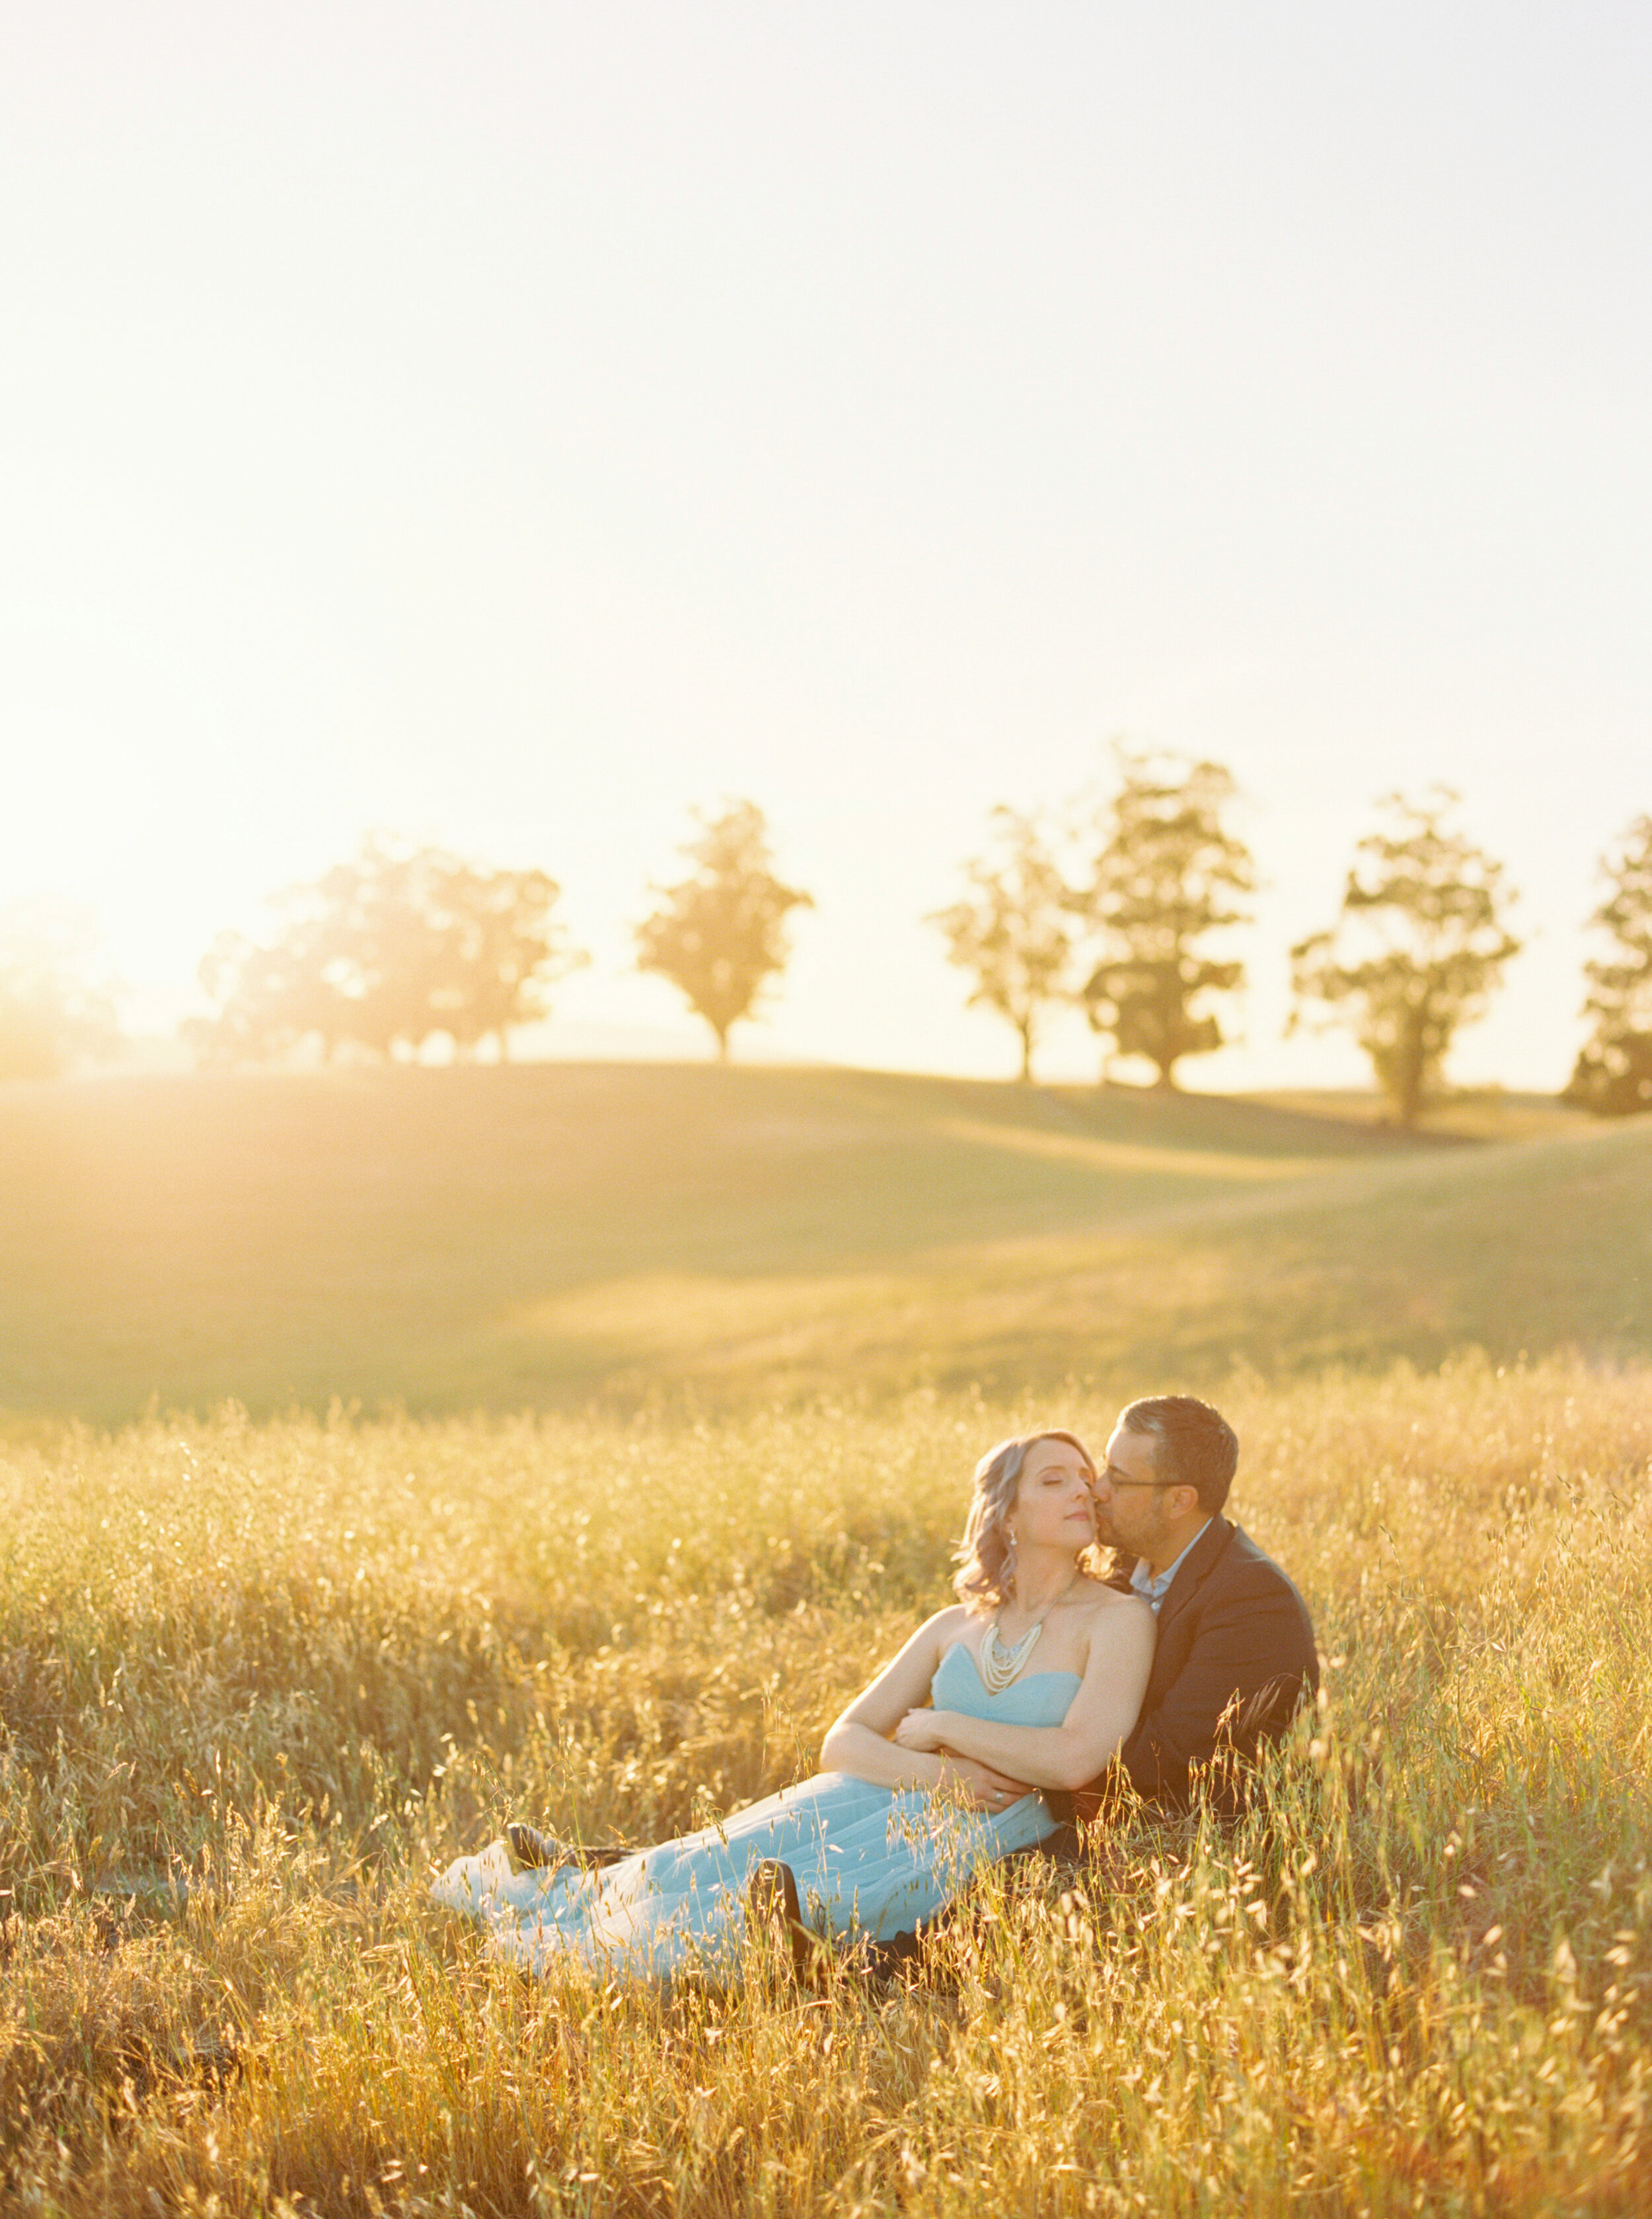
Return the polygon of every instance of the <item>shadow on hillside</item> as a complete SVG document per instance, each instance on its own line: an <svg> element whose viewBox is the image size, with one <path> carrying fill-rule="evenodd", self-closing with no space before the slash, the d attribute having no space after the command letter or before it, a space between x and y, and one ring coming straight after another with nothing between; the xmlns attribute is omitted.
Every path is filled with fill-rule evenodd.
<svg viewBox="0 0 1652 2219"><path fill-rule="evenodd" d="M1415 1136L1278 1103L1115 1089L1024 1088L838 1070L545 1065L515 1068L119 1080L0 1092L0 1406L117 1419L158 1395L164 1407L234 1397L259 1410L344 1397L418 1408L494 1407L686 1392L712 1397L976 1377L1044 1379L1155 1349L1186 1365L1390 1348L1409 1318L1419 1352L1441 1333L1470 1338L1482 1296L1445 1296L1457 1265L1395 1244L1386 1192L1419 1195L1521 1153ZM1475 1241L1506 1238L1495 1202L1481 1201Z"/></svg>

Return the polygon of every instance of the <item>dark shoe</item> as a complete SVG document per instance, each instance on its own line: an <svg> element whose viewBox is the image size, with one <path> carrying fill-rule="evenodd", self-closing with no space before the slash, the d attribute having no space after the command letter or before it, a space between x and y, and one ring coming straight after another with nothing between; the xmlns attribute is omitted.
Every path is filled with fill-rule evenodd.
<svg viewBox="0 0 1652 2219"><path fill-rule="evenodd" d="M533 1869L554 1870L573 1860L575 1852L560 1839L524 1822L511 1821L504 1827L504 1837L513 1873Z"/></svg>
<svg viewBox="0 0 1652 2219"><path fill-rule="evenodd" d="M761 1933L772 1934L779 1923L789 1953L793 1976L802 1983L810 1983L815 1970L817 1940L803 1921L796 1877L788 1864L778 1860L761 1860L752 1868L744 1888L748 1932L755 1939Z"/></svg>
<svg viewBox="0 0 1652 2219"><path fill-rule="evenodd" d="M554 1870L571 1862L587 1868L599 1868L621 1862L633 1853L618 1844L574 1844L523 1822L510 1821L504 1825L504 1837L513 1873L534 1869Z"/></svg>

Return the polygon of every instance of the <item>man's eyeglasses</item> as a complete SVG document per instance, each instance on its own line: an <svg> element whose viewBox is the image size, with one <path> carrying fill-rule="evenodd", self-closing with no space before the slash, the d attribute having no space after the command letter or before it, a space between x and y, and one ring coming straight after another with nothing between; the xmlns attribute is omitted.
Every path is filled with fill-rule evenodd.
<svg viewBox="0 0 1652 2219"><path fill-rule="evenodd" d="M1104 1486L1110 1491L1144 1488L1161 1489L1172 1483L1156 1481L1149 1482L1115 1476L1109 1472L1102 1472L1091 1483L1093 1488Z"/></svg>

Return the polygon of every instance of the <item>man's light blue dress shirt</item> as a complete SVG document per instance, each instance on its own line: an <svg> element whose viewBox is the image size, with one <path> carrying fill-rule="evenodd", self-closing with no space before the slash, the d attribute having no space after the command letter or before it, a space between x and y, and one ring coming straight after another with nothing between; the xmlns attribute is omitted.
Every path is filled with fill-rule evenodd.
<svg viewBox="0 0 1652 2219"><path fill-rule="evenodd" d="M1146 1559L1139 1559L1131 1576L1131 1588L1147 1601L1155 1616L1158 1614L1162 1602L1181 1566L1211 1521L1207 1520L1173 1563L1158 1576L1151 1573Z"/></svg>

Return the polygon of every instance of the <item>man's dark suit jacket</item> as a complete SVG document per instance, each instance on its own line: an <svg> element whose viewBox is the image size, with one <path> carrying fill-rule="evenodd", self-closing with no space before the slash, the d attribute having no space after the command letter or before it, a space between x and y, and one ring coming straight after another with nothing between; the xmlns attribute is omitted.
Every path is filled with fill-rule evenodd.
<svg viewBox="0 0 1652 2219"><path fill-rule="evenodd" d="M1177 1808L1188 1804L1196 1772L1204 1768L1218 1778L1286 1729L1300 1702L1319 1687L1318 1663L1312 1625L1301 1596L1288 1576L1235 1525L1217 1514L1196 1542L1160 1604L1153 1661L1140 1715L1108 1772L1071 1798L1071 1815L1087 1823L1125 1781L1145 1799ZM1133 1562L1115 1567L1109 1583L1127 1592Z"/></svg>

